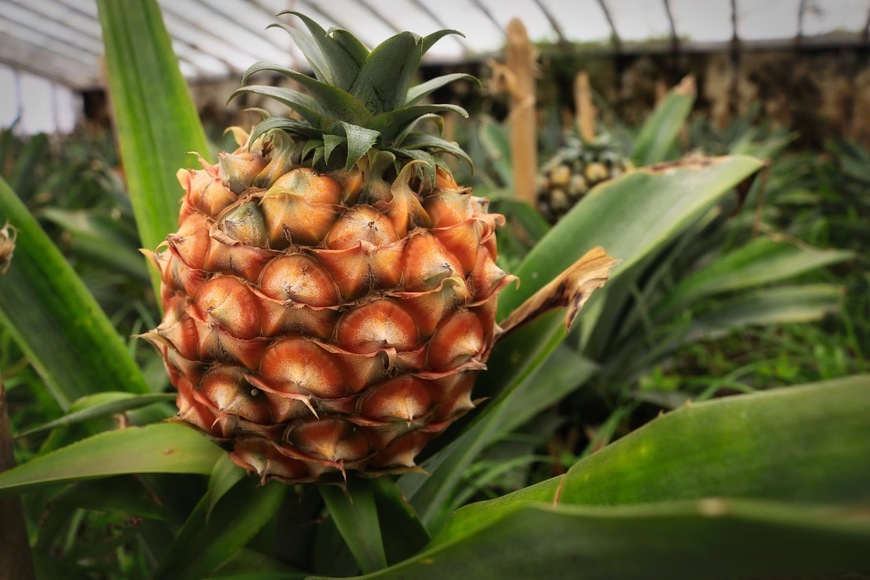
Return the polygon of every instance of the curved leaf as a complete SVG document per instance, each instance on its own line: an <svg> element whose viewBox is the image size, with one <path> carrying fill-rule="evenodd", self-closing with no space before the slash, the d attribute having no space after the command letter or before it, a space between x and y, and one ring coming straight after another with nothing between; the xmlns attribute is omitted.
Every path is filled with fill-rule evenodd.
<svg viewBox="0 0 870 580"><path fill-rule="evenodd" d="M301 19L308 29L319 50L313 54L326 63L320 67L322 71L329 74L328 82L335 85L344 90L349 90L358 73L363 60L358 59L361 54L357 46L336 41L332 34L328 34L322 27L313 20L300 12L288 10L279 13L279 15L291 14ZM311 64L311 59L306 52L306 58ZM297 40L297 46L302 50L303 46L299 45Z"/></svg>
<svg viewBox="0 0 870 580"><path fill-rule="evenodd" d="M309 96L289 88L264 85L250 85L237 88L231 95L229 99L233 99L236 95L244 93L257 94L271 98L288 106L314 127L326 129L331 121L317 111L317 102Z"/></svg>
<svg viewBox="0 0 870 580"><path fill-rule="evenodd" d="M204 496L187 520L154 574L154 578L175 580L190 579L194 580L206 577L245 545L276 513L289 487L276 481L261 487L257 478L246 478L236 485L209 511L209 495Z"/></svg>
<svg viewBox="0 0 870 580"><path fill-rule="evenodd" d="M68 263L27 209L0 178L0 223L7 222L17 230L16 248L8 271L0 277L0 324L9 331L45 381L60 406L66 411L74 400L102 389L125 390L142 393L149 392L144 376L111 323Z"/></svg>
<svg viewBox="0 0 870 580"><path fill-rule="evenodd" d="M345 169L350 170L359 160L364 155L369 151L376 142L379 136L379 132L345 122L341 122L346 135L348 152L345 165Z"/></svg>
<svg viewBox="0 0 870 580"><path fill-rule="evenodd" d="M223 454L222 450L194 429L176 423L162 423L101 433L32 460L0 475L0 493L22 493L38 486L126 474L145 473L163 473L210 474L217 459Z"/></svg>
<svg viewBox="0 0 870 580"><path fill-rule="evenodd" d="M373 117L363 102L351 94L306 75L292 69L278 65L260 62L251 66L243 75L242 82L246 83L249 77L261 71L270 71L282 74L295 81L307 90L309 94L318 104L322 113L331 119L338 119L358 125L367 125Z"/></svg>
<svg viewBox="0 0 870 580"><path fill-rule="evenodd" d="M431 105L414 105L394 111L387 112L377 116L372 122L370 128L381 132L385 141L390 144L406 128L409 123L418 119L424 115L432 113L454 112L466 118L469 116L466 110L458 105L446 104L435 104Z"/></svg>
<svg viewBox="0 0 870 580"><path fill-rule="evenodd" d="M853 252L838 250L823 250L763 237L754 240L724 255L683 279L658 306L654 314L659 315L676 312L702 298L721 293L758 286L786 279L816 269L853 258Z"/></svg>
<svg viewBox="0 0 870 580"><path fill-rule="evenodd" d="M690 113L695 100L696 89L693 77L686 77L675 89L671 90L667 97L658 105L642 127L634 142L630 157L635 166L645 166L665 161L674 148L679 133Z"/></svg>
<svg viewBox="0 0 870 580"><path fill-rule="evenodd" d="M175 176L179 168L197 166L196 159L188 153L195 150L208 157L209 146L186 82L181 73L156 0L97 0L105 50L108 82L126 178L142 243L147 248L154 249L177 227L178 206L182 193ZM151 278L156 291L160 285L156 270Z"/></svg>
<svg viewBox="0 0 870 580"><path fill-rule="evenodd" d="M371 572L385 568L387 563L381 532L381 524L375 500L373 481L353 478L342 487L325 485L318 488L338 529L363 572Z"/></svg>
<svg viewBox="0 0 870 580"><path fill-rule="evenodd" d="M599 245L621 262L611 275L611 282L629 268L669 243L733 188L755 174L763 166L759 160L743 156L691 160L633 172L594 188L531 250L514 274L520 278L521 286L507 286L499 297L499 320L503 319L542 286L553 279L593 246ZM535 364L539 364L567 334L557 315L548 315L515 332L495 346L488 364L487 383L507 390L523 380ZM594 299L583 316L588 318Z"/></svg>
<svg viewBox="0 0 870 580"><path fill-rule="evenodd" d="M122 392L101 392L75 401L71 408L71 412L59 418L15 434L16 438L21 438L59 427L68 427L91 419L103 417L135 409L158 402L175 400L176 395L171 393L165 393L138 395Z"/></svg>
<svg viewBox="0 0 870 580"><path fill-rule="evenodd" d="M465 73L453 73L434 78L411 88L408 92L405 103L406 106L411 105L440 88L452 82L463 79L479 83L478 79L472 75Z"/></svg>
<svg viewBox="0 0 870 580"><path fill-rule="evenodd" d="M404 103L410 82L417 70L422 56L420 37L409 32L401 32L386 40L371 51L362 67L351 89L351 94L358 98L370 111L376 115L397 109Z"/></svg>
<svg viewBox="0 0 870 580"><path fill-rule="evenodd" d="M484 526L443 536L430 549L401 564L361 578L369 579L412 578L416 580L449 578L568 578L613 580L643 578L768 577L816 575L839 577L866 568L866 548L870 539L870 518L865 513L744 500L709 499L700 501L624 507L597 507L536 504L520 506Z"/></svg>

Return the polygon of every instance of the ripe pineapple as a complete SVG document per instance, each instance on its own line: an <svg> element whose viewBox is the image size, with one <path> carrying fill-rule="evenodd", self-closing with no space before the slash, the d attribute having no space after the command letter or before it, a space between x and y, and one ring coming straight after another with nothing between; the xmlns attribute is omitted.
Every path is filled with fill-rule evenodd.
<svg viewBox="0 0 870 580"><path fill-rule="evenodd" d="M466 112L455 105L421 105L418 101L442 85L467 75L448 75L408 88L424 52L449 30L421 38L405 31L370 51L344 30L325 31L308 17L292 12L303 21L311 36L287 27L310 64L316 79L277 65L255 64L242 79L264 70L285 74L307 92L267 86L244 86L237 91L269 96L291 107L293 118L267 118L250 133L232 128L240 147L199 170L182 170L177 174L185 192L177 230L152 256L161 273L165 315L160 325L146 336L160 352L178 396L179 419L198 427L228 449L233 462L263 478L295 482L340 480L351 470L368 476L414 468L414 457L427 442L475 405L470 395L476 374L484 365L494 340L496 295L512 278L496 265L496 229L504 218L487 212L487 202L457 183L438 157L445 152L468 159L456 145L424 131L438 112Z"/></svg>
<svg viewBox="0 0 870 580"><path fill-rule="evenodd" d="M631 162L616 149L610 146L603 139L590 143L572 135L542 167L537 178L536 189L536 201L539 211L553 225L566 214L590 189L603 182L619 176L633 168Z"/></svg>

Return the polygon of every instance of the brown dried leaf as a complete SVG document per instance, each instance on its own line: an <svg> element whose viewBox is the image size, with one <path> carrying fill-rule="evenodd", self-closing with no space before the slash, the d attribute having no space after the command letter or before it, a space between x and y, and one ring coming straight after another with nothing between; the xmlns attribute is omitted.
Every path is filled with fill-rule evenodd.
<svg viewBox="0 0 870 580"><path fill-rule="evenodd" d="M566 328L570 327L580 310L594 290L603 286L609 277L610 271L620 261L608 255L602 247L595 247L583 255L580 259L528 299L508 316L500 325L498 340L513 330L533 320L544 313L556 308L567 307L565 318Z"/></svg>
<svg viewBox="0 0 870 580"><path fill-rule="evenodd" d="M11 264L16 244L17 234L17 230L7 222L0 230L0 275L6 274Z"/></svg>

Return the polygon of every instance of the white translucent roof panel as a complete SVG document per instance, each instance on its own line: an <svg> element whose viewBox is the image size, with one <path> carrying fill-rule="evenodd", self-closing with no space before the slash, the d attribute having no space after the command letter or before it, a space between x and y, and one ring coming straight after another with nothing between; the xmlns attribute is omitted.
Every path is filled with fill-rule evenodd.
<svg viewBox="0 0 870 580"><path fill-rule="evenodd" d="M0 127L6 127L10 125L18 115L21 103L19 101L16 89L16 72L12 68L0 64L0 87L4 87L0 92Z"/></svg>
<svg viewBox="0 0 870 580"><path fill-rule="evenodd" d="M537 42L554 42L558 40L557 34L548 20L545 13L539 8L535 0L479 0L481 5L493 18L499 25L501 30L506 30L511 19L516 18L521 19L531 40Z"/></svg>
<svg viewBox="0 0 870 580"><path fill-rule="evenodd" d="M671 28L664 1L636 0L608 0L607 5L619 38L623 41L635 42L649 40L662 40L671 38Z"/></svg>
<svg viewBox="0 0 870 580"><path fill-rule="evenodd" d="M739 6L737 18L737 35L742 40L770 40L794 38L798 33L798 28L801 0L766 0L762 2L742 2Z"/></svg>
<svg viewBox="0 0 870 580"><path fill-rule="evenodd" d="M276 21L276 13L290 9L308 14L326 28L337 26L351 31L370 47L403 29L424 35L442 28L453 28L465 34L466 38L450 36L439 40L425 57L427 62L451 62L499 52L504 47L506 26L513 16L522 19L533 42L552 42L559 39L559 31L570 42L601 42L606 48L613 33L625 43L668 40L672 32L666 9L669 5L677 38L715 50L732 39L732 5L736 5L738 38L742 41L774 41L788 46L800 31L805 38L824 35L842 42L860 43L867 24L870 0L158 0L184 75L193 81L220 78L235 78L252 63L262 60L306 69L305 61L285 31L267 27ZM79 89L102 85L102 43L96 0L0 0L0 63ZM304 27L296 17L284 16L280 20L289 26Z"/></svg>
<svg viewBox="0 0 870 580"><path fill-rule="evenodd" d="M807 6L803 18L803 36L821 35L841 31L862 33L866 25L868 14L870 10L870 0L807 0Z"/></svg>
<svg viewBox="0 0 870 580"><path fill-rule="evenodd" d="M578 42L601 41L608 41L612 34L612 30L600 5L597 0L575 0L571 1L559 0L541 0L541 2L554 17L559 24L565 37L570 41Z"/></svg>
<svg viewBox="0 0 870 580"><path fill-rule="evenodd" d="M444 26L457 30L465 35L464 46L472 53L484 53L492 51L494 47L503 47L505 39L504 30L495 24L479 6L468 0L440 0L436 2L421 0L436 12L443 21L438 27ZM448 53L442 51L449 50L448 43L440 41L431 50L430 60L444 60ZM376 0L377 4L385 5L390 3L384 0Z"/></svg>
<svg viewBox="0 0 870 580"><path fill-rule="evenodd" d="M719 43L729 41L732 37L732 13L730 0L669 0L675 24L677 36L682 40L688 40L700 43ZM753 4L766 2L768 0L751 0Z"/></svg>

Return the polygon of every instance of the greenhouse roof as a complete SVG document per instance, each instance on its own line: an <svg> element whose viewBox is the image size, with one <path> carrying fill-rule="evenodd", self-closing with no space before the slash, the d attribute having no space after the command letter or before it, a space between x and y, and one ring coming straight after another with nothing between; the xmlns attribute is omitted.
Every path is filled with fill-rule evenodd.
<svg viewBox="0 0 870 580"><path fill-rule="evenodd" d="M304 60L285 32L268 26L276 21L275 14L286 9L307 13L326 27L345 27L371 46L402 29L425 34L444 27L463 31L466 37L450 36L437 43L427 55L429 62L451 63L472 60L499 51L504 43L506 25L514 16L522 19L533 42L597 43L607 51L671 49L676 46L684 50L716 50L736 41L744 46L793 46L797 43L867 44L870 0L437 0L219 0L158 0L184 75L192 82L237 77L252 63L261 60L304 68ZM0 111L0 123L27 100L27 89L42 82L53 86L52 99L62 98L68 92L100 87L103 45L96 0L0 0ZM299 24L291 15L282 19L293 27Z"/></svg>

